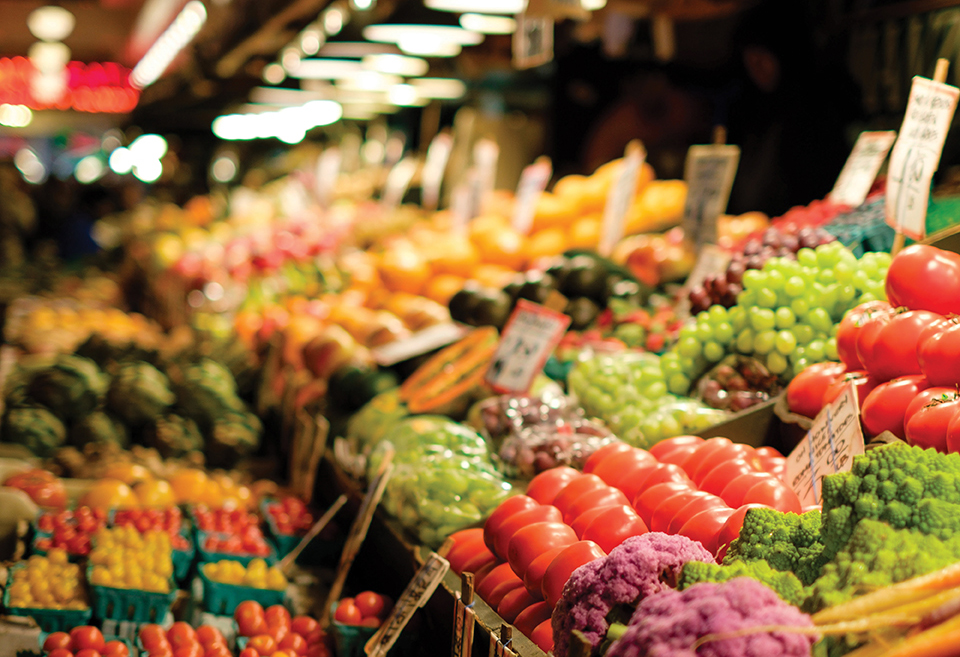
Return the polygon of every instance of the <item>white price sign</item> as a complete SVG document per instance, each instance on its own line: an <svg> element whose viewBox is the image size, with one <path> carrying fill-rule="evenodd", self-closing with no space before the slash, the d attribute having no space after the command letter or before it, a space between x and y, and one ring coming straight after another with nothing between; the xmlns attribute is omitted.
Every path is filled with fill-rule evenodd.
<svg viewBox="0 0 960 657"><path fill-rule="evenodd" d="M926 230L926 214L932 178L938 167L943 147L956 107L960 92L958 88L918 76L914 77L904 119L891 156L887 186L885 207L887 223L898 232L916 240L924 239Z"/></svg>
<svg viewBox="0 0 960 657"><path fill-rule="evenodd" d="M821 503L820 479L826 475L851 470L854 455L864 454L864 440L860 424L860 415L856 387L850 383L837 399L819 412L805 439L800 442L787 459L786 470L786 480L805 506Z"/></svg>
<svg viewBox="0 0 960 657"><path fill-rule="evenodd" d="M495 187L498 161L500 150L498 144L491 139L485 138L479 140L475 145L473 151L473 161L479 185L480 205L477 212L483 211L484 205Z"/></svg>
<svg viewBox="0 0 960 657"><path fill-rule="evenodd" d="M522 394L527 392L535 377L543 368L547 359L563 336L571 321L568 315L520 298L501 335L501 339L486 375L486 381L496 392Z"/></svg>
<svg viewBox="0 0 960 657"><path fill-rule="evenodd" d="M634 140L627 146L623 160L616 178L608 194L601 226L601 235L598 252L604 257L608 257L612 252L618 241L623 237L625 218L636 193L639 172L645 160L646 154L644 147L638 140Z"/></svg>
<svg viewBox="0 0 960 657"><path fill-rule="evenodd" d="M550 17L521 14L517 16L517 26L512 39L512 50L514 67L520 70L530 69L550 62L554 57L554 19Z"/></svg>
<svg viewBox="0 0 960 657"><path fill-rule="evenodd" d="M382 204L385 210L393 210L399 206L419 166L417 159L411 156L401 160L391 169L386 181L382 198Z"/></svg>
<svg viewBox="0 0 960 657"><path fill-rule="evenodd" d="M315 191L320 205L324 207L328 206L332 197L341 169L342 158L340 149L336 146L325 150L318 159L316 169Z"/></svg>
<svg viewBox="0 0 960 657"><path fill-rule="evenodd" d="M696 145L689 148L685 168L685 178L688 184L688 191L685 204L682 224L686 238L699 247L705 244L717 242L717 219L726 209L739 162L740 148L733 145Z"/></svg>
<svg viewBox="0 0 960 657"><path fill-rule="evenodd" d="M445 172L453 144L453 137L448 133L440 133L432 140L427 152L421 177L422 185L422 203L425 209L434 210L438 208L443 177Z"/></svg>
<svg viewBox="0 0 960 657"><path fill-rule="evenodd" d="M896 138L896 131L865 131L860 134L828 198L831 202L857 208L864 202L888 153Z"/></svg>
<svg viewBox="0 0 960 657"><path fill-rule="evenodd" d="M544 157L523 170L518 186L512 221L513 228L518 232L524 235L529 234L532 226L537 204L552 175L552 164L548 158Z"/></svg>

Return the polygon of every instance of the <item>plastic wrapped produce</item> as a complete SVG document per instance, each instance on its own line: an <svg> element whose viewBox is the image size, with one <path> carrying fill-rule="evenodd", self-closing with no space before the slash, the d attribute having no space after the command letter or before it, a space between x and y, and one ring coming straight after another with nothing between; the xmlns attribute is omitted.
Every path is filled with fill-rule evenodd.
<svg viewBox="0 0 960 657"><path fill-rule="evenodd" d="M725 358L702 377L697 384L695 397L713 408L738 412L765 401L778 394L781 390L779 378L768 370L766 366L755 358L739 355L732 355Z"/></svg>

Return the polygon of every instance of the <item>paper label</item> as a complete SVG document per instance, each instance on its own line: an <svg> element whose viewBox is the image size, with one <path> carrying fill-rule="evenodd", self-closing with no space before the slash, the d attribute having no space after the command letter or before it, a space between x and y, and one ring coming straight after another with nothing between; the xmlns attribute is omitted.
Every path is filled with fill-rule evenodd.
<svg viewBox="0 0 960 657"><path fill-rule="evenodd" d="M318 158L316 169L315 191L318 201L322 207L328 207L331 201L341 169L342 160L340 148L333 147L325 150Z"/></svg>
<svg viewBox="0 0 960 657"><path fill-rule="evenodd" d="M529 69L548 63L554 59L554 19L546 16L536 17L521 13L517 18L517 27L512 38L513 65L519 70Z"/></svg>
<svg viewBox="0 0 960 657"><path fill-rule="evenodd" d="M408 338L400 340L374 348L371 353L374 360L380 366L389 367L448 345L464 337L470 331L465 327L450 323L444 323L427 328L415 333Z"/></svg>
<svg viewBox="0 0 960 657"><path fill-rule="evenodd" d="M410 156L399 161L391 170L386 181L382 197L382 205L385 211L395 210L401 203L418 168L419 164L415 157Z"/></svg>
<svg viewBox="0 0 960 657"><path fill-rule="evenodd" d="M733 145L696 145L689 148L685 168L685 178L688 184L688 191L684 209L682 224L686 238L699 249L705 244L717 242L717 219L726 209L739 162L740 148Z"/></svg>
<svg viewBox="0 0 960 657"><path fill-rule="evenodd" d="M896 131L865 131L860 134L828 198L833 203L856 207L863 204L890 149L896 139Z"/></svg>
<svg viewBox="0 0 960 657"><path fill-rule="evenodd" d="M917 76L913 78L913 82L903 122L891 156L887 185L885 206L887 223L898 232L916 240L924 239L926 228L926 214L932 178L938 167L943 147L956 107L960 89Z"/></svg>
<svg viewBox="0 0 960 657"><path fill-rule="evenodd" d="M496 392L522 394L526 393L536 376L543 368L547 359L562 338L571 321L570 316L520 298L503 331L499 344L486 375L486 381Z"/></svg>
<svg viewBox="0 0 960 657"><path fill-rule="evenodd" d="M634 141L627 146L624 158L618 175L608 194L601 226L601 235L598 252L605 257L609 256L618 242L623 237L625 218L636 193L638 175L646 156L646 152L639 141Z"/></svg>
<svg viewBox="0 0 960 657"><path fill-rule="evenodd" d="M427 152L425 162L421 176L422 186L422 204L426 210L436 210L439 206L440 192L443 178L453 146L453 137L447 133L440 133L432 140Z"/></svg>
<svg viewBox="0 0 960 657"><path fill-rule="evenodd" d="M864 439L861 429L857 390L853 384L849 384L837 399L818 414L805 440L801 441L788 457L786 467L786 481L798 496L803 506L821 504L821 478L827 475L851 470L854 455L864 454Z"/></svg>
<svg viewBox="0 0 960 657"><path fill-rule="evenodd" d="M425 604L434 592L449 568L449 561L432 552L398 599L391 612L378 631L364 646L365 653L370 657L385 657L417 609Z"/></svg>
<svg viewBox="0 0 960 657"><path fill-rule="evenodd" d="M515 230L524 235L528 235L532 226L537 203L545 189L552 175L552 165L548 158L543 159L525 168L521 175L516 194L512 224Z"/></svg>

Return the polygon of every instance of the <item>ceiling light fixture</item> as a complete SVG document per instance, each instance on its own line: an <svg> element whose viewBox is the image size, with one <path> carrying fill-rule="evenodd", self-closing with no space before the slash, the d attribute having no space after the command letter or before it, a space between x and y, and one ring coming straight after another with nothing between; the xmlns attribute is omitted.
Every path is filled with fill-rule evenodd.
<svg viewBox="0 0 960 657"><path fill-rule="evenodd" d="M367 11L372 9L376 4L376 0L351 0L351 5L353 9L360 11Z"/></svg>
<svg viewBox="0 0 960 657"><path fill-rule="evenodd" d="M28 51L28 57L30 61L37 70L42 73L56 73L63 70L66 65L70 60L71 51L67 46L62 43L56 42L46 42L40 41L31 45Z"/></svg>
<svg viewBox="0 0 960 657"><path fill-rule="evenodd" d="M304 30L300 36L300 49L305 55L309 56L316 55L325 41L325 36L317 27L312 27Z"/></svg>
<svg viewBox="0 0 960 657"><path fill-rule="evenodd" d="M440 25L395 24L379 24L365 27L362 34L367 40L383 43L395 43L405 54L441 57L457 56L463 46L477 45L483 41L483 35L459 27Z"/></svg>
<svg viewBox="0 0 960 657"><path fill-rule="evenodd" d="M466 85L460 80L452 78L417 78L410 81L421 97L437 99L456 99L460 98L466 94Z"/></svg>
<svg viewBox="0 0 960 657"><path fill-rule="evenodd" d="M585 10L592 11L602 9L606 6L608 0L581 0L581 7Z"/></svg>
<svg viewBox="0 0 960 657"><path fill-rule="evenodd" d="M516 30L517 24L514 18L507 16L499 16L486 14L472 13L465 13L460 18L460 24L465 29L485 34L498 35L502 35L513 34Z"/></svg>
<svg viewBox="0 0 960 657"><path fill-rule="evenodd" d="M370 55L363 57L361 64L364 69L380 73L412 77L424 75L429 69L429 64L425 59L392 54L381 54L377 55Z"/></svg>
<svg viewBox="0 0 960 657"><path fill-rule="evenodd" d="M40 7L31 12L27 19L27 26L33 36L41 40L54 42L63 40L72 33L76 22L74 15L65 8L53 5Z"/></svg>
<svg viewBox="0 0 960 657"><path fill-rule="evenodd" d="M428 101L420 96L416 87L409 84L398 84L390 87L387 91L387 98L390 103L399 106L406 107L421 106L426 105Z"/></svg>
<svg viewBox="0 0 960 657"><path fill-rule="evenodd" d="M142 89L156 81L164 72L177 55L198 33L208 18L206 10L201 0L190 0L183 8L174 21L151 47L134 68L130 76L130 83L134 88Z"/></svg>
<svg viewBox="0 0 960 657"><path fill-rule="evenodd" d="M212 130L217 137L224 140L243 140L276 138L289 144L300 143L311 128L332 124L342 117L342 108L339 103L329 100L310 101L298 107L290 107L275 111L255 113L222 115L213 121Z"/></svg>
<svg viewBox="0 0 960 657"><path fill-rule="evenodd" d="M282 83L286 77L286 73L282 65L277 63L270 63L264 67L262 74L262 78L265 83L276 85Z"/></svg>
<svg viewBox="0 0 960 657"><path fill-rule="evenodd" d="M337 80L335 84L339 88L347 90L362 91L386 91L393 86L403 83L402 78L398 76L379 73L374 71L361 71L352 75Z"/></svg>
<svg viewBox="0 0 960 657"><path fill-rule="evenodd" d="M132 170L133 164L133 157L128 148L124 147L120 147L113 150L110 155L108 162L110 169L115 173L122 175L128 174Z"/></svg>
<svg viewBox="0 0 960 657"><path fill-rule="evenodd" d="M344 78L362 72L363 68L359 61L330 59L306 59L300 61L295 70L289 71L290 76L299 79L319 79L334 80Z"/></svg>
<svg viewBox="0 0 960 657"><path fill-rule="evenodd" d="M333 36L339 33L342 29L345 22L345 18L343 10L338 7L331 7L324 12L322 16L322 25L328 36Z"/></svg>
<svg viewBox="0 0 960 657"><path fill-rule="evenodd" d="M24 105L14 104L5 104L0 105L0 126L12 128L20 128L28 126L31 122L33 117L32 111Z"/></svg>
<svg viewBox="0 0 960 657"><path fill-rule="evenodd" d="M527 8L527 0L425 0L424 4L427 8L442 11L461 13L469 12L491 14L520 14Z"/></svg>

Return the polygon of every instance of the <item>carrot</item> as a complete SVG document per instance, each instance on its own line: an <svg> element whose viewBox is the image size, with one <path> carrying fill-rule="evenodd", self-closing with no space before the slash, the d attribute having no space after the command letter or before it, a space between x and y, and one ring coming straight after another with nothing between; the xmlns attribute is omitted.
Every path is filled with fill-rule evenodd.
<svg viewBox="0 0 960 657"><path fill-rule="evenodd" d="M960 656L960 616L956 616L941 624L912 636L901 642L888 651L881 653L879 657L955 657Z"/></svg>

